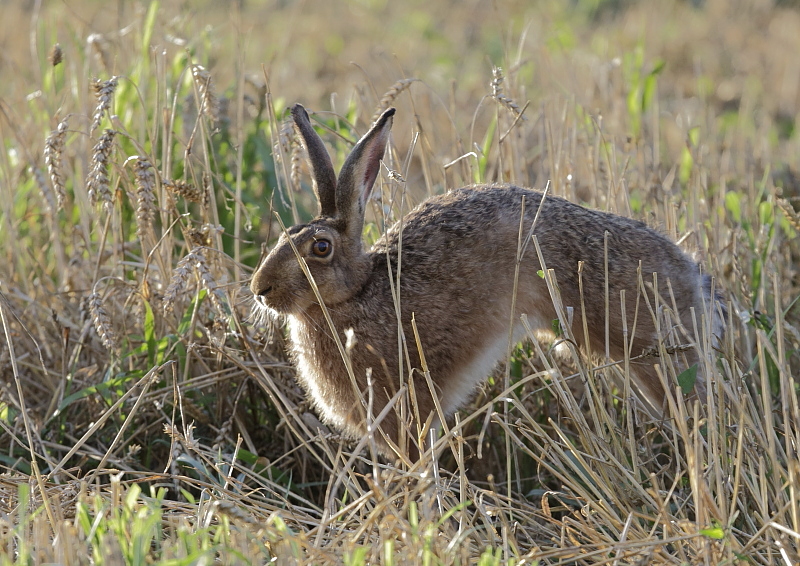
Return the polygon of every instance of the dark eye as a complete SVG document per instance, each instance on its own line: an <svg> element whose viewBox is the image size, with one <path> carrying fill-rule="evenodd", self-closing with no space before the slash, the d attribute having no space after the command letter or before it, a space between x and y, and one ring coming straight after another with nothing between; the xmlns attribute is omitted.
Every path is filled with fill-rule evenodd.
<svg viewBox="0 0 800 566"><path fill-rule="evenodd" d="M323 258L329 256L332 251L333 247L331 242L325 239L319 239L314 242L312 246L312 253L317 257Z"/></svg>

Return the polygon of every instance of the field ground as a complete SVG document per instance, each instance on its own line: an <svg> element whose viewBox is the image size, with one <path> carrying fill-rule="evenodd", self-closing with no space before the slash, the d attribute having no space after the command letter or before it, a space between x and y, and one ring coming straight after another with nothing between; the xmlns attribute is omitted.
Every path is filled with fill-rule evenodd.
<svg viewBox="0 0 800 566"><path fill-rule="evenodd" d="M0 562L32 564L365 563L406 564L796 564L800 562L800 443L798 282L800 46L800 10L794 2L761 0L516 2L512 1L266 1L261 3L23 2L4 5L0 33L0 323L0 465ZM626 364L587 359L573 348L567 358L552 356L552 343L522 343L456 419L435 466L427 458L414 467L378 464L320 423L293 378L281 326L253 324L246 283L265 243L278 235L277 213L286 224L309 218L315 209L305 159L286 120L286 107L297 100L311 110L337 165L380 108L397 106L391 145L365 235L373 241L405 204L471 182L502 181L543 189L585 205L639 218L679 241L714 278L730 309L726 338L718 348L700 339L703 364L713 383L702 403L671 403L666 421L653 421L625 395ZM666 382L692 387L691 377L673 370L674 345L664 342L657 352Z"/></svg>

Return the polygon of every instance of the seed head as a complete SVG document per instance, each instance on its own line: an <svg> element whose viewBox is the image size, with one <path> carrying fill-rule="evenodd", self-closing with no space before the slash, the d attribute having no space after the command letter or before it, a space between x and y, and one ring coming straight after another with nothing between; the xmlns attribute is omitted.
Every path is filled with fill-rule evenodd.
<svg viewBox="0 0 800 566"><path fill-rule="evenodd" d="M63 208L66 196L62 163L62 156L64 149L66 132L68 127L68 117L60 122L55 130L46 138L44 152L44 157L50 179L56 196L59 210Z"/></svg>
<svg viewBox="0 0 800 566"><path fill-rule="evenodd" d="M493 78L490 84L492 89L492 97L503 106L510 110L514 115L519 115L521 111L517 103L509 97L505 95L503 86L504 78L502 68L498 67L492 67Z"/></svg>
<svg viewBox="0 0 800 566"><path fill-rule="evenodd" d="M59 43L55 43L51 49L48 59L52 66L55 67L63 62L63 51Z"/></svg>
<svg viewBox="0 0 800 566"><path fill-rule="evenodd" d="M113 203L110 188L110 180L108 174L109 157L113 148L113 142L116 131L107 128L97 144L94 146L92 159L90 165L90 172L87 181L88 193L90 202L93 206L102 201L104 207L107 213L110 213Z"/></svg>
<svg viewBox="0 0 800 566"><path fill-rule="evenodd" d="M110 318L103 306L102 299L98 292L92 292L89 297L88 301L90 312L95 328L100 339L106 349L112 352L116 352L116 337L111 322Z"/></svg>
<svg viewBox="0 0 800 566"><path fill-rule="evenodd" d="M192 74L198 89L200 104L200 113L205 116L214 124L219 120L219 101L215 94L213 80L209 72L202 65L194 65L192 68Z"/></svg>
<svg viewBox="0 0 800 566"><path fill-rule="evenodd" d="M164 180L163 185L171 192L178 195L191 202L200 203L204 202L204 196L203 192L190 183L180 180Z"/></svg>
<svg viewBox="0 0 800 566"><path fill-rule="evenodd" d="M155 213L155 197L154 193L155 181L155 174L152 166L147 157L142 156L138 157L134 166L134 173L136 181L137 207L137 235L140 240L152 229L152 224Z"/></svg>
<svg viewBox="0 0 800 566"><path fill-rule="evenodd" d="M401 79L395 82L384 94L381 98L377 108L372 117L372 123L374 123L380 116L402 92L408 89L413 83L418 81L420 79L412 78L407 79Z"/></svg>
<svg viewBox="0 0 800 566"><path fill-rule="evenodd" d="M94 132L100 125L104 116L108 111L111 105L112 97L117 86L118 82L117 77L113 77L105 82L95 78L93 82L93 87L97 101L97 105L94 111L91 132Z"/></svg>

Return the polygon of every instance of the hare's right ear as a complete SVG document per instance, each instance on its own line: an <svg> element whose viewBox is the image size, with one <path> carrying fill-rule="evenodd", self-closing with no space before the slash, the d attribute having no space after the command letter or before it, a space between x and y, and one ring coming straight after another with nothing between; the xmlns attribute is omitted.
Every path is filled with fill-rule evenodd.
<svg viewBox="0 0 800 566"><path fill-rule="evenodd" d="M383 157L392 125L392 118L395 113L395 108L388 108L379 117L368 132L361 138L345 161L339 175L337 187L336 201L337 217L344 220L346 233L355 240L360 239L363 227L366 203L374 184L380 169L380 162Z"/></svg>
<svg viewBox="0 0 800 566"><path fill-rule="evenodd" d="M302 105L298 103L291 108L291 114L295 124L303 140L304 145L308 153L312 169L312 176L314 189L319 205L319 216L336 217L336 191L337 181L330 157L321 139L312 127L308 114Z"/></svg>

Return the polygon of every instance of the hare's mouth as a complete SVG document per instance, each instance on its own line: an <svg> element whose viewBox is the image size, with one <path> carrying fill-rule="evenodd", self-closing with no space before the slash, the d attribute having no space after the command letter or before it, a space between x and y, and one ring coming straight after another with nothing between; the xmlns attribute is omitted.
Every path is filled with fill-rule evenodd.
<svg viewBox="0 0 800 566"><path fill-rule="evenodd" d="M254 295L253 298L254 299L252 312L255 318L263 321L267 319L278 320L284 316L272 305L267 303L265 297L258 295Z"/></svg>
<svg viewBox="0 0 800 566"><path fill-rule="evenodd" d="M266 310L273 311L274 309L272 305L268 304L266 297L263 295L255 295L253 296L256 308L260 310Z"/></svg>
<svg viewBox="0 0 800 566"><path fill-rule="evenodd" d="M254 309L260 313L275 319L281 318L290 312L293 305L290 301L286 304L282 301L276 299L278 298L270 295L269 300L266 295L253 295L254 303Z"/></svg>

